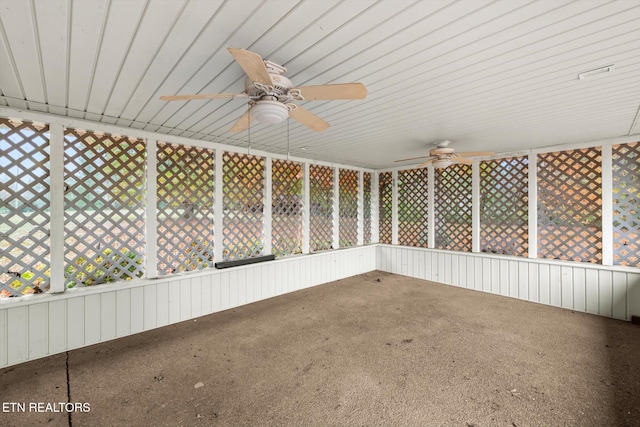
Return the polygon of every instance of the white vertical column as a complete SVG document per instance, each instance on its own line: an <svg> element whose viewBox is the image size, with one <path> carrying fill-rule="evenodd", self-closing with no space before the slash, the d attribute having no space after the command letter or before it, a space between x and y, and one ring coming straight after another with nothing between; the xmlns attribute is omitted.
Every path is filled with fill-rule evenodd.
<svg viewBox="0 0 640 427"><path fill-rule="evenodd" d="M614 265L613 252L613 169L612 148L612 144L606 144L601 147L602 153L602 242L602 261L603 265Z"/></svg>
<svg viewBox="0 0 640 427"><path fill-rule="evenodd" d="M472 252L479 253L481 248L480 247L480 161L474 158L472 166Z"/></svg>
<svg viewBox="0 0 640 427"><path fill-rule="evenodd" d="M214 204L214 247L215 261L217 262L224 261L223 253L224 253L223 233L224 229L223 222L223 218L224 214L223 209L224 204L223 199L223 150L219 149L215 149L215 164L214 162L215 173Z"/></svg>
<svg viewBox="0 0 640 427"><path fill-rule="evenodd" d="M528 157L528 224L529 242L528 254L529 258L537 258L537 156L535 153L531 152Z"/></svg>
<svg viewBox="0 0 640 427"><path fill-rule="evenodd" d="M379 208L380 204L379 193L379 172L374 170L371 174L371 243L379 243Z"/></svg>
<svg viewBox="0 0 640 427"><path fill-rule="evenodd" d="M158 277L157 242L157 148L157 143L156 139L146 139L147 160L146 179L146 237L147 247L146 266L146 278L153 278Z"/></svg>
<svg viewBox="0 0 640 427"><path fill-rule="evenodd" d="M263 212L264 218L264 255L268 255L272 253L272 158L268 155L265 159L264 175L265 183L265 192Z"/></svg>
<svg viewBox="0 0 640 427"><path fill-rule="evenodd" d="M52 124L49 127L50 139L50 249L51 253L50 262L50 292L55 293L64 292L65 288L64 267L65 262L64 257L64 129L62 125Z"/></svg>
<svg viewBox="0 0 640 427"><path fill-rule="evenodd" d="M430 164L428 167L428 248L435 248L435 172L434 167Z"/></svg>
<svg viewBox="0 0 640 427"><path fill-rule="evenodd" d="M357 245L363 245L364 239L364 196L363 185L364 181L363 174L364 174L361 169L358 173L358 187L357 210Z"/></svg>
<svg viewBox="0 0 640 427"><path fill-rule="evenodd" d="M397 245L398 243L398 172L394 170L392 173L392 244Z"/></svg>
<svg viewBox="0 0 640 427"><path fill-rule="evenodd" d="M333 249L339 248L340 219L339 192L339 168L334 166L333 170L334 174L333 185L333 243Z"/></svg>
<svg viewBox="0 0 640 427"><path fill-rule="evenodd" d="M302 227L302 253L307 254L310 252L310 182L309 163L303 163L303 204Z"/></svg>

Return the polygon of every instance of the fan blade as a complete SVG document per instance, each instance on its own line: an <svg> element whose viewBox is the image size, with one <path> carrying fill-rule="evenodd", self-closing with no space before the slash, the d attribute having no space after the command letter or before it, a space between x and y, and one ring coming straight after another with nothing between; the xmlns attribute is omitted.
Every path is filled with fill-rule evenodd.
<svg viewBox="0 0 640 427"><path fill-rule="evenodd" d="M252 82L258 82L267 85L273 85L273 83L262 58L257 53L251 52L241 48L228 48L229 51L241 67Z"/></svg>
<svg viewBox="0 0 640 427"><path fill-rule="evenodd" d="M406 159L396 160L393 162L401 162L413 160L422 159L432 159L436 157L434 156L419 156L421 157L408 158Z"/></svg>
<svg viewBox="0 0 640 427"><path fill-rule="evenodd" d="M456 157L452 159L450 159L457 163L468 164L466 165L471 165L473 164L473 160L468 158L462 157Z"/></svg>
<svg viewBox="0 0 640 427"><path fill-rule="evenodd" d="M232 127L229 132L239 132L245 130L249 127L251 120L250 114L247 110L240 118Z"/></svg>
<svg viewBox="0 0 640 427"><path fill-rule="evenodd" d="M205 99L226 98L246 98L249 96L246 94L199 94L195 95L185 95L165 96L161 96L160 99L164 101L189 100Z"/></svg>
<svg viewBox="0 0 640 427"><path fill-rule="evenodd" d="M307 110L297 105L289 111L289 116L314 131L319 132L327 129L330 125L326 122L314 114Z"/></svg>
<svg viewBox="0 0 640 427"><path fill-rule="evenodd" d="M362 83L349 83L345 84L320 85L314 86L303 86L298 88L305 100L338 100L361 99L365 98L367 94L367 90Z"/></svg>
<svg viewBox="0 0 640 427"><path fill-rule="evenodd" d="M426 161L417 166L417 168L422 168L427 166L431 163L432 163L434 159L430 159Z"/></svg>
<svg viewBox="0 0 640 427"><path fill-rule="evenodd" d="M489 156L493 155L496 153L489 151L480 152L482 151L478 152L467 152L455 153L459 156L466 157L470 157Z"/></svg>

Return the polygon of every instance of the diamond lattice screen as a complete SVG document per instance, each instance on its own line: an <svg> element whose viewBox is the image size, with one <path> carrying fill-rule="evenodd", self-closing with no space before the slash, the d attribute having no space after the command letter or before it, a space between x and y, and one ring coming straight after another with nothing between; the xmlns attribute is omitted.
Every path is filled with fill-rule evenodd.
<svg viewBox="0 0 640 427"><path fill-rule="evenodd" d="M310 252L316 252L333 248L333 183L334 173L333 168L326 166L310 165L309 170L310 175L309 180L310 192L309 196L310 204Z"/></svg>
<svg viewBox="0 0 640 427"><path fill-rule="evenodd" d="M538 154L538 257L583 262L600 263L602 259L601 200L602 181L601 176L601 149L597 147L584 149Z"/></svg>
<svg viewBox="0 0 640 427"><path fill-rule="evenodd" d="M613 146L613 248L614 264L629 266L640 267L640 142L631 143Z"/></svg>
<svg viewBox="0 0 640 427"><path fill-rule="evenodd" d="M425 167L419 169L404 170L398 172L398 244L407 246L428 247L428 171Z"/></svg>
<svg viewBox="0 0 640 427"><path fill-rule="evenodd" d="M460 251L472 251L472 166L463 164L455 164L448 167L435 170L434 209L435 243L436 248Z"/></svg>
<svg viewBox="0 0 640 427"><path fill-rule="evenodd" d="M264 242L264 158L244 154L225 152L223 156L223 226L224 260L235 260L258 256L263 254Z"/></svg>
<svg viewBox="0 0 640 427"><path fill-rule="evenodd" d="M68 287L97 284L140 277L144 276L145 240L145 173L146 151L144 141L126 137L66 129L64 154L65 162L64 180L65 184L65 273Z"/></svg>
<svg viewBox="0 0 640 427"><path fill-rule="evenodd" d="M384 172L379 174L379 243L392 244L392 209L393 185L392 172Z"/></svg>
<svg viewBox="0 0 640 427"><path fill-rule="evenodd" d="M302 195L303 179L302 164L286 160L272 159L272 253L276 256L284 256L302 253L302 218L303 208Z"/></svg>
<svg viewBox="0 0 640 427"><path fill-rule="evenodd" d="M214 151L205 148L176 145L159 142L157 148L157 243L158 273L163 274L195 270L213 267L214 243L213 210L214 202Z"/></svg>
<svg viewBox="0 0 640 427"><path fill-rule="evenodd" d="M371 244L371 173L365 171L363 174L363 244Z"/></svg>
<svg viewBox="0 0 640 427"><path fill-rule="evenodd" d="M353 170L349 170L339 169L339 237L340 247L348 247L357 245L358 217L358 172Z"/></svg>
<svg viewBox="0 0 640 427"><path fill-rule="evenodd" d="M482 252L527 257L528 252L528 157L515 157L480 162L480 244Z"/></svg>
<svg viewBox="0 0 640 427"><path fill-rule="evenodd" d="M49 289L50 261L49 227L50 217L49 150L49 127L44 125L0 119L0 289L0 299L45 291Z"/></svg>

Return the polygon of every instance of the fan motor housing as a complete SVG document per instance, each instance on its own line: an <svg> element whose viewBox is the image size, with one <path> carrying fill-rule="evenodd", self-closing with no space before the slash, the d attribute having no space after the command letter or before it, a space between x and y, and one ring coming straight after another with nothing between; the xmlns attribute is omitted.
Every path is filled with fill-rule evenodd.
<svg viewBox="0 0 640 427"><path fill-rule="evenodd" d="M245 81L245 92L252 98L259 99L265 96L275 97L279 100L287 100L289 97L288 92L293 86L292 82L286 77L279 74L269 73L269 75L274 85L267 85L268 89L266 90L262 87L257 86L253 81L248 78Z"/></svg>

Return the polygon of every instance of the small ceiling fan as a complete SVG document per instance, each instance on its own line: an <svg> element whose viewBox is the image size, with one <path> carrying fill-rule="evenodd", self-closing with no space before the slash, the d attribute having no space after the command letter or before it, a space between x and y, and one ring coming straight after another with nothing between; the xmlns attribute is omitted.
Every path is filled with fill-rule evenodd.
<svg viewBox="0 0 640 427"><path fill-rule="evenodd" d="M424 156L398 160L394 162L402 162L420 159L425 159L425 161L416 167L421 168L431 164L436 168L445 168L455 163L471 164L474 162L470 157L489 156L496 153L488 151L480 152L466 152L456 153L454 148L449 147L451 140L445 140L436 143L436 148L429 151L429 156Z"/></svg>
<svg viewBox="0 0 640 427"><path fill-rule="evenodd" d="M276 124L290 117L318 133L330 127L328 123L304 108L293 103L294 100L341 100L362 99L366 97L367 91L363 83L351 83L294 87L293 83L284 75L286 68L267 60L263 60L259 54L240 48L227 48L231 54L247 75L244 86L244 92L237 94L205 94L162 96L161 100L168 101L224 98L249 98L249 110L231 127L230 132L239 132L248 128L252 119L265 124Z"/></svg>

